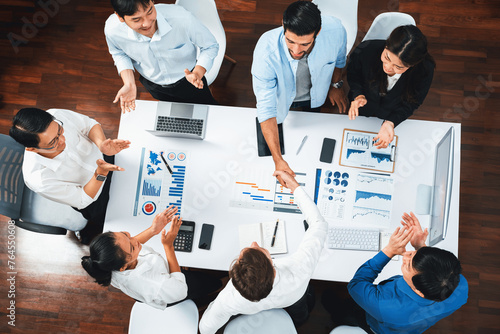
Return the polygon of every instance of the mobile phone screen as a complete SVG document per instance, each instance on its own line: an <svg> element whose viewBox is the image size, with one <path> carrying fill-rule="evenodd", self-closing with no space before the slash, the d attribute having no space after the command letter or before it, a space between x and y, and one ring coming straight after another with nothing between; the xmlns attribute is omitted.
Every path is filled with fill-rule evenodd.
<svg viewBox="0 0 500 334"><path fill-rule="evenodd" d="M333 159L334 150L336 142L334 139L326 138L324 138L323 144L320 156L320 161L323 162L327 163L331 163Z"/></svg>
<svg viewBox="0 0 500 334"><path fill-rule="evenodd" d="M213 236L214 225L208 224L204 224L203 223L200 237L199 246L197 246L201 249L209 250L211 247L212 236Z"/></svg>

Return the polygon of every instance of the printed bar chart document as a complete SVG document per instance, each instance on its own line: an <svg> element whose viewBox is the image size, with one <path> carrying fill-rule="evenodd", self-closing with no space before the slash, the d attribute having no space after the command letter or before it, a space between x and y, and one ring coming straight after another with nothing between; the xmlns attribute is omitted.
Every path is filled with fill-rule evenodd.
<svg viewBox="0 0 500 334"><path fill-rule="evenodd" d="M178 209L178 214L181 215L183 193L185 180L187 155L185 152L176 150L153 150L143 147L141 155L141 164L139 170L138 181L134 206L133 215L145 215L149 216L162 211L169 206L174 204ZM172 175L168 169L161 157L162 155L172 169Z"/></svg>

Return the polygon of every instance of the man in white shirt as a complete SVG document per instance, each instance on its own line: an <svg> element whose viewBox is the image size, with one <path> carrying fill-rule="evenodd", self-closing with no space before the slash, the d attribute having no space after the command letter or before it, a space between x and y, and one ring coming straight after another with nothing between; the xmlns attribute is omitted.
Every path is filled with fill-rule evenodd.
<svg viewBox="0 0 500 334"><path fill-rule="evenodd" d="M215 38L206 27L202 24L190 13L180 6L174 5L160 4L155 6L153 0L110 0L115 12L107 19L105 26L105 35L109 50L124 84L115 97L115 104L119 99L122 112L134 110L137 90L135 85L134 68L140 73L140 81L155 99L163 101L210 104L217 104L210 91L204 74L212 68L214 58L217 56L219 47Z"/></svg>
<svg viewBox="0 0 500 334"><path fill-rule="evenodd" d="M23 175L26 185L33 191L51 200L71 206L78 211L90 222L81 233L82 243L89 243L92 237L102 232L106 209L109 196L110 172L124 170L113 164L115 154L129 147L130 141L116 139L112 140L106 138L99 123L88 117L65 109L51 109L47 111L36 108L23 108L15 115L9 135L21 144L26 147L23 165Z"/></svg>
<svg viewBox="0 0 500 334"><path fill-rule="evenodd" d="M276 171L274 176L280 176L286 185L294 194L296 201L310 226L296 252L290 256L272 260L268 251L254 242L251 247L243 249L230 270L230 280L214 301L209 306L203 315L200 324L200 334L213 334L227 322L231 316L242 314L254 314L264 310L275 308L286 308L297 326L307 319L309 310L304 295L323 248L328 226L314 203L291 175L282 171ZM296 311L301 308L302 312Z"/></svg>

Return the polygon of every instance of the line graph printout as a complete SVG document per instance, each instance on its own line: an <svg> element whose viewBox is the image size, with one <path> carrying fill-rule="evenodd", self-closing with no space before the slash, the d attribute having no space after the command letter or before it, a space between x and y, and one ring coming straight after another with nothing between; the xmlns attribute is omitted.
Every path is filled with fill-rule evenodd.
<svg viewBox="0 0 500 334"><path fill-rule="evenodd" d="M344 129L341 154L339 164L343 166L362 168L386 172L394 173L395 156L395 152L397 144L397 136L394 137L393 141L389 144L387 148L380 149L373 145L373 140L377 135L377 133L357 131L359 130Z"/></svg>
<svg viewBox="0 0 500 334"><path fill-rule="evenodd" d="M167 150L163 151L157 150L151 150L143 147L141 155L141 164L139 168L139 172L133 215L152 215L160 212L171 205L178 207L178 213L181 214L183 193L186 173L187 152L175 150ZM171 175L161 157L161 153L171 168L173 173Z"/></svg>
<svg viewBox="0 0 500 334"><path fill-rule="evenodd" d="M231 199L229 204L231 207L253 209L266 210L273 211L274 199L275 179L269 171L256 168L251 168L247 167L234 179Z"/></svg>
<svg viewBox="0 0 500 334"><path fill-rule="evenodd" d="M353 208L352 213L352 219L353 223L365 226L389 227L392 209L392 200L394 185L394 180L389 176L379 174L361 173L357 175L356 184L356 188Z"/></svg>
<svg viewBox="0 0 500 334"><path fill-rule="evenodd" d="M296 213L301 214L301 211L295 202L294 196L292 192L287 188L282 186L275 177L275 183L274 204L273 211L279 212ZM296 172L296 179L300 186L305 187L305 181L306 173L302 173Z"/></svg>

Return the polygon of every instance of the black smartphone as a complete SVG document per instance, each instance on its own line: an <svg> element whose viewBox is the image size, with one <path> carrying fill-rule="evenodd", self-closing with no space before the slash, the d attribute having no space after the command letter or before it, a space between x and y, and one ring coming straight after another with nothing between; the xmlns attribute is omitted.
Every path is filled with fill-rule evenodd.
<svg viewBox="0 0 500 334"><path fill-rule="evenodd" d="M203 224L200 236L199 246L197 246L201 249L210 250L211 246L212 238L214 229L214 225L208 224Z"/></svg>
<svg viewBox="0 0 500 334"><path fill-rule="evenodd" d="M328 138L324 138L324 139L319 161L327 163L331 163L333 159L334 150L336 142L334 139Z"/></svg>

